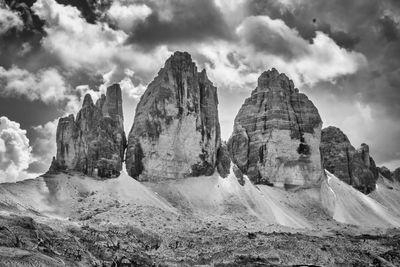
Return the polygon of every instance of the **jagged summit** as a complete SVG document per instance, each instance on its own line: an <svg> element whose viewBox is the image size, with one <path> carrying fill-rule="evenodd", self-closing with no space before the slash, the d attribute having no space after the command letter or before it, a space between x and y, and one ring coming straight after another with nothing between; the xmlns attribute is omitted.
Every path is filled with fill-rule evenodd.
<svg viewBox="0 0 400 267"><path fill-rule="evenodd" d="M217 164L217 153L221 145L220 136L220 127L218 117L218 107L217 89L207 77L205 71L199 72L189 53L185 52L175 52L166 62L163 68L159 71L158 75L150 84L137 105L134 123L129 135L126 159L127 171L133 177L140 180L158 180L182 178L188 176L211 175L214 171Z"/></svg>
<svg viewBox="0 0 400 267"><path fill-rule="evenodd" d="M298 92L298 88L294 88L294 84L285 73L280 73L274 68L271 69L263 72L259 77L257 83L258 85L254 91L255 92L257 92L265 90L278 89L293 90Z"/></svg>
<svg viewBox="0 0 400 267"><path fill-rule="evenodd" d="M94 105L93 102L92 98L90 94L86 94L84 97L84 102L83 100L82 108Z"/></svg>
<svg viewBox="0 0 400 267"><path fill-rule="evenodd" d="M234 131L229 141L228 146L233 162L238 165L241 171L249 176L253 182L280 185L302 185L316 183L323 175L319 151L320 137L322 122L317 109L307 97L294 88L294 83L284 74L280 74L275 68L262 73L258 79L257 87L245 101L235 119L234 126Z"/></svg>
<svg viewBox="0 0 400 267"><path fill-rule="evenodd" d="M101 177L108 177L117 176L122 169L122 164L126 143L126 139L123 127L122 98L120 86L116 84L107 88L107 95L102 95L95 105L89 93L85 95L82 108L78 113L75 119L72 114L59 120L56 137L57 147L57 153L50 169L52 172L64 169L80 171L88 175L97 175Z"/></svg>

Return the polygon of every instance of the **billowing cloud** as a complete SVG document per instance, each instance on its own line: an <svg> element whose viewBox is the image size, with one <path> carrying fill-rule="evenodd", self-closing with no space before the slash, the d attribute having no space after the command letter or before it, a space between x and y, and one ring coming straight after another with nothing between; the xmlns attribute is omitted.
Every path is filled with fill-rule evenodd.
<svg viewBox="0 0 400 267"><path fill-rule="evenodd" d="M15 66L7 70L0 66L0 85L2 88L0 95L5 96L11 96L15 97L22 96L30 100L40 100L46 103L56 102L64 99L67 87L63 78L56 69L47 69L41 70L37 73L33 74L24 69L21 69Z"/></svg>
<svg viewBox="0 0 400 267"><path fill-rule="evenodd" d="M0 182L13 182L24 179L28 178L26 171L28 167L30 162L30 158L31 148L29 145L29 140L26 136L26 130L21 129L19 123L10 120L6 117L2 116L4 117L0 117Z"/></svg>
<svg viewBox="0 0 400 267"><path fill-rule="evenodd" d="M254 56L250 58L252 63L262 65L271 64L279 69L286 72L299 84L307 83L312 84L319 81L332 80L339 76L352 74L368 63L365 56L360 53L349 51L340 47L328 36L321 32L317 32L311 43L303 39L296 30L290 28L281 20L274 20L266 16L252 16L247 18L241 23L237 29L237 33L242 39L244 43L252 48L251 52Z"/></svg>
<svg viewBox="0 0 400 267"><path fill-rule="evenodd" d="M42 39L43 47L57 56L66 67L91 71L92 69L107 70L110 68L110 62L113 57L121 47L122 42L127 38L122 31L114 31L106 24L90 24L82 17L80 11L75 7L59 4L54 0L38 0L32 7L33 11L42 19L46 21L44 29L48 35Z"/></svg>
<svg viewBox="0 0 400 267"><path fill-rule="evenodd" d="M134 27L140 22L145 20L152 12L152 11L147 5L143 4L138 4L124 3L124 4L119 1L114 1L109 9L107 13L116 23L118 27L127 33L129 33L134 30Z"/></svg>
<svg viewBox="0 0 400 267"><path fill-rule="evenodd" d="M311 85L321 81L335 82L338 77L355 73L367 65L367 60L363 54L341 48L328 35L318 31L311 43L301 37L297 31L288 27L282 20L274 20L266 16L252 16L245 19L236 29L237 42L217 41L190 47L204 59L204 63L211 78L219 87L249 91L253 89L258 76L265 70L274 67L283 72L293 79L296 85L300 87L305 84Z"/></svg>
<svg viewBox="0 0 400 267"><path fill-rule="evenodd" d="M77 72L85 72L93 75L109 75L105 79L110 83L118 82L125 78L125 69L133 69L138 73L142 73L154 72L159 63L166 59L170 53L166 47L162 46L146 51L132 45L126 45L126 41L128 36L124 31L112 29L106 22L88 23L81 15L80 11L76 7L59 4L54 0L38 0L32 7L34 12L42 19L46 21L44 28L47 35L42 40L43 48L57 58L65 69L69 70L69 74L75 76Z"/></svg>
<svg viewBox="0 0 400 267"><path fill-rule="evenodd" d="M9 30L13 28L21 29L23 27L23 23L21 19L17 13L10 10L6 8L0 6L0 35L5 33Z"/></svg>

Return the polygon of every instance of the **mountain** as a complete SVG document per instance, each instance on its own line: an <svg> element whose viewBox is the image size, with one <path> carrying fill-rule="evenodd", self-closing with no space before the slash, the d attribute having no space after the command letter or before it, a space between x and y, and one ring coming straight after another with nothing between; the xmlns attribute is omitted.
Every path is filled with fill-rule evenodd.
<svg viewBox="0 0 400 267"><path fill-rule="evenodd" d="M244 174L248 175L251 181L257 184L271 184L280 186L287 185L311 185L319 182L323 175L319 149L322 121L317 109L309 99L295 88L293 82L284 74L280 74L275 68L262 73L258 80L257 87L245 101L235 119L234 124L234 130L228 142L228 147L232 160Z"/></svg>
<svg viewBox="0 0 400 267"><path fill-rule="evenodd" d="M321 154L323 161L323 167L343 181L351 185L360 191L367 194L374 190L376 182L379 176L379 170L369 152L369 146L363 143L359 149L354 148L345 134L338 128L331 126L322 130L321 149Z"/></svg>
<svg viewBox="0 0 400 267"><path fill-rule="evenodd" d="M126 156L126 167L129 174L140 181L151 180L160 180L182 178L189 176L212 175L217 165L217 154L221 145L220 130L218 115L218 104L217 89L208 78L205 70L198 72L195 64L188 53L175 52L166 62L164 67L159 72L156 78L151 82L141 98L137 106L133 125L128 137L128 144Z"/></svg>
<svg viewBox="0 0 400 267"><path fill-rule="evenodd" d="M95 175L101 177L117 177L122 169L122 165L126 144L126 139L123 127L122 98L120 85L116 84L107 88L107 94L100 96L95 105L89 94L85 95L82 107L78 113L75 120L73 115L59 119L56 138L57 144L57 154L50 168L51 173L61 170L76 170L88 175Z"/></svg>

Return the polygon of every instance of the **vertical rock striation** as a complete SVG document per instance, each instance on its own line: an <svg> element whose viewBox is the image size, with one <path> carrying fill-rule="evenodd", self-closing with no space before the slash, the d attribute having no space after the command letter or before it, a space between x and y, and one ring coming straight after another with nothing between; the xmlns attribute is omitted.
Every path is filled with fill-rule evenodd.
<svg viewBox="0 0 400 267"><path fill-rule="evenodd" d="M359 149L354 148L345 134L338 128L330 126L322 130L321 145L321 154L323 162L323 167L343 181L351 185L360 191L366 193L368 193L375 189L376 180L378 179L379 173L374 161L370 155L369 146L363 143Z"/></svg>
<svg viewBox="0 0 400 267"><path fill-rule="evenodd" d="M221 144L220 135L220 127L218 117L218 106L217 89L208 79L205 70L198 72L196 67L188 53L176 52L166 61L164 68L159 71L157 76L150 84L137 105L134 123L128 137L128 146L126 156L126 165L128 173L133 177L139 180L159 180L181 178L188 176L211 175L214 171L217 164L217 155Z"/></svg>
<svg viewBox="0 0 400 267"><path fill-rule="evenodd" d="M228 143L228 147L232 160L244 174L248 176L254 183L282 185L308 185L316 183L323 176L319 148L322 122L317 109L309 99L295 88L293 82L284 74L280 74L277 70L273 69L263 73L258 79L258 86L245 101L235 119L234 126L234 131Z"/></svg>
<svg viewBox="0 0 400 267"><path fill-rule="evenodd" d="M118 83L107 88L107 95L102 95L95 105L89 94L85 95L82 107L75 119L73 115L60 119L58 124L56 137L57 143L57 154L50 169L53 171L59 169L64 169L80 171L88 175L97 175L101 177L111 177L118 176L122 168L122 164L126 143L126 139L123 127L122 101L121 90Z"/></svg>

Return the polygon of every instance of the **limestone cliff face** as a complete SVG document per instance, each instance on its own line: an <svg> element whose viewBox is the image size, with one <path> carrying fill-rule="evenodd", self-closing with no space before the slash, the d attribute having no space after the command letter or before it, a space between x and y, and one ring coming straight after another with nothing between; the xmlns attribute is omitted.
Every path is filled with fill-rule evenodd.
<svg viewBox="0 0 400 267"><path fill-rule="evenodd" d="M316 183L323 176L319 148L322 122L317 109L309 99L295 88L293 82L284 74L280 74L277 70L273 69L263 73L259 78L257 87L245 101L235 119L234 126L234 131L228 143L228 147L232 160L245 175L246 173L254 183L273 184L280 186L287 185L307 185Z"/></svg>
<svg viewBox="0 0 400 267"><path fill-rule="evenodd" d="M128 146L126 156L126 165L128 173L133 177L139 180L159 180L181 178L188 176L211 175L217 164L217 154L220 147L220 127L218 117L218 105L217 90L209 80L205 71L199 72L188 53L177 52L166 61L164 68L159 71L158 75L150 84L137 105L134 123L128 137Z"/></svg>
<svg viewBox="0 0 400 267"><path fill-rule="evenodd" d="M321 147L321 154L323 161L323 167L340 179L361 191L367 193L375 189L375 184L378 177L378 169L376 166L374 161L370 155L369 146L363 143L359 149L354 148L345 134L338 128L330 126L322 130Z"/></svg>
<svg viewBox="0 0 400 267"><path fill-rule="evenodd" d="M108 87L106 96L102 95L95 105L90 95L86 95L81 109L78 113L75 120L73 115L60 119L57 128L57 154L55 160L52 164L52 168L75 170L80 171L88 175L97 175L101 177L109 177L118 176L122 168L122 164L126 143L126 139L123 127L122 100L120 88L118 84Z"/></svg>

